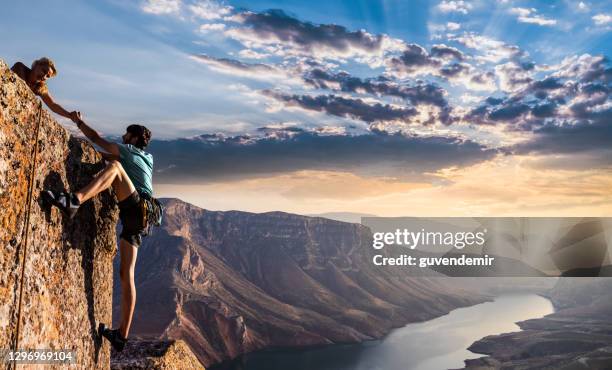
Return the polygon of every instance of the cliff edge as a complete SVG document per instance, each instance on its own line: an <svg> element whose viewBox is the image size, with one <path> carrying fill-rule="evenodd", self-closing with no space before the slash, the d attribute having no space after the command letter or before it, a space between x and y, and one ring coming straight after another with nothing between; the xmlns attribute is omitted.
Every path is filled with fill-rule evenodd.
<svg viewBox="0 0 612 370"><path fill-rule="evenodd" d="M370 262L375 253L390 253L387 248L380 252L372 248L372 231L362 225L280 212L254 213L235 211L209 211L177 199L162 199L166 207L163 224L142 242L136 266L135 284L138 292L138 301L131 332L139 337L163 340L169 338L180 339L187 343L203 365L209 367L257 350L281 348L294 348L343 343L356 343L383 337L394 328L444 315L453 309L483 302L489 298L436 278L413 277L401 265L379 268ZM115 309L119 312L119 285L115 291Z"/></svg>
<svg viewBox="0 0 612 370"><path fill-rule="evenodd" d="M117 216L116 203L113 193L107 190L85 204L73 220L66 219L57 209L47 210L43 207L39 195L43 188L74 190L83 186L103 167L101 157L87 142L73 137L55 120L23 81L13 74L5 63L0 60L0 210L0 321L0 348L14 348L16 341L19 349L68 349L76 352L76 362L80 368L109 368L110 347L96 336L96 329L99 322L111 323L112 301L112 261L116 249L115 228ZM33 180L29 222L26 224L30 176ZM23 293L21 299L21 322L17 329L20 289ZM36 164L33 159L36 140L38 150ZM40 129L37 141L35 128L40 119ZM26 230L29 234L27 244L25 238Z"/></svg>
<svg viewBox="0 0 612 370"><path fill-rule="evenodd" d="M143 370L148 369L183 370L206 370L193 353L188 345L183 340L170 340L130 340L124 350L118 354L114 352L111 361L111 370Z"/></svg>

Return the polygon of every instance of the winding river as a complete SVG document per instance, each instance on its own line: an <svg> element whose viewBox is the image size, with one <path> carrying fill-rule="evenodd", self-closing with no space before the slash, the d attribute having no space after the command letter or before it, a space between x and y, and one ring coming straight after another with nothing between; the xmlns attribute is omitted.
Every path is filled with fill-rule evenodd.
<svg viewBox="0 0 612 370"><path fill-rule="evenodd" d="M472 343L486 336L521 330L514 322L546 316L554 311L549 300L534 294L506 294L497 297L494 301L454 310L448 314L425 322L412 324L394 330L382 340L350 345L336 345L304 350L276 351L261 351L246 356L237 364L231 365L231 370L371 370L433 370L462 368L465 360L483 356L466 350Z"/></svg>

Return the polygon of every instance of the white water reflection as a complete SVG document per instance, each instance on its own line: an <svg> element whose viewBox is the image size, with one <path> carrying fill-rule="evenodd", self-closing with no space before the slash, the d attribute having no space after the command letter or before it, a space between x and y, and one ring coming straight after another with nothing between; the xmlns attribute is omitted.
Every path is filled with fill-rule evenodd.
<svg viewBox="0 0 612 370"><path fill-rule="evenodd" d="M381 341L352 345L338 345L299 351L280 351L255 353L245 357L242 364L232 366L233 370L284 370L288 369L301 370L409 370L434 370L456 368L463 368L465 359L483 357L466 350L472 343L486 336L521 330L514 322L542 317L553 312L553 307L549 300L533 294L514 294L498 296L494 301L454 310L449 314L426 322L411 324L393 331Z"/></svg>

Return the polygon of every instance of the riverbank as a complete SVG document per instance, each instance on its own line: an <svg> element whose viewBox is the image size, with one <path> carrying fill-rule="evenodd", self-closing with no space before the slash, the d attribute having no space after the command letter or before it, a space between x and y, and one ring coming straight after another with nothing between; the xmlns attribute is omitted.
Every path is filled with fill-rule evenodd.
<svg viewBox="0 0 612 370"><path fill-rule="evenodd" d="M284 369L307 370L315 368L322 370L363 370L377 368L388 370L423 370L462 367L465 358L481 357L467 350L468 346L476 340L489 335L518 330L515 322L531 318L544 316L554 310L548 300L534 294L507 294L495 298L493 302L487 302L454 310L448 314L425 322L411 324L394 330L381 340L349 345L336 345L300 350L281 350L256 352L245 356L231 364L227 364L223 367L215 367L214 370L279 370Z"/></svg>
<svg viewBox="0 0 612 370"><path fill-rule="evenodd" d="M479 354L488 355L477 359L469 359L465 361L465 369L529 368L543 368L566 369L574 368L605 369L612 369L612 320L609 315L612 310L612 279L600 278L562 278L552 290L546 294L550 298L556 309L555 313L542 318L523 321L517 323L522 330L503 334L485 337L472 344L468 349Z"/></svg>

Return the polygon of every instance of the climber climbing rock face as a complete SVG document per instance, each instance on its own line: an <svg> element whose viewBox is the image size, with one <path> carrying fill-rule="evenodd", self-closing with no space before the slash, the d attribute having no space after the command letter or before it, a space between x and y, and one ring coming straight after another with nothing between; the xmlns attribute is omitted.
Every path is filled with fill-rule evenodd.
<svg viewBox="0 0 612 370"><path fill-rule="evenodd" d="M31 68L27 67L24 63L20 62L15 63L11 69L15 74L25 81L32 91L41 98L50 109L57 114L72 120L72 121L76 123L78 118L78 112L76 111L69 112L60 105L56 103L50 94L46 82L47 80L57 75L57 71L54 62L48 58L44 57L33 62Z"/></svg>
<svg viewBox="0 0 612 370"><path fill-rule="evenodd" d="M87 138L104 150L101 154L107 162L106 166L89 184L75 192L56 192L46 189L41 195L45 201L58 208L71 219L77 214L81 204L107 189L112 187L117 198L122 229L119 242L121 291L121 317L119 329L110 329L100 322L99 331L100 335L106 338L116 350L121 351L126 344L136 302L136 291L134 281L134 272L138 248L151 223L148 219L153 212L149 212L157 201L153 197L152 175L153 171L153 156L145 150L151 138L151 132L143 125L128 125L120 143L107 141L81 119L80 113L78 113L77 126Z"/></svg>

